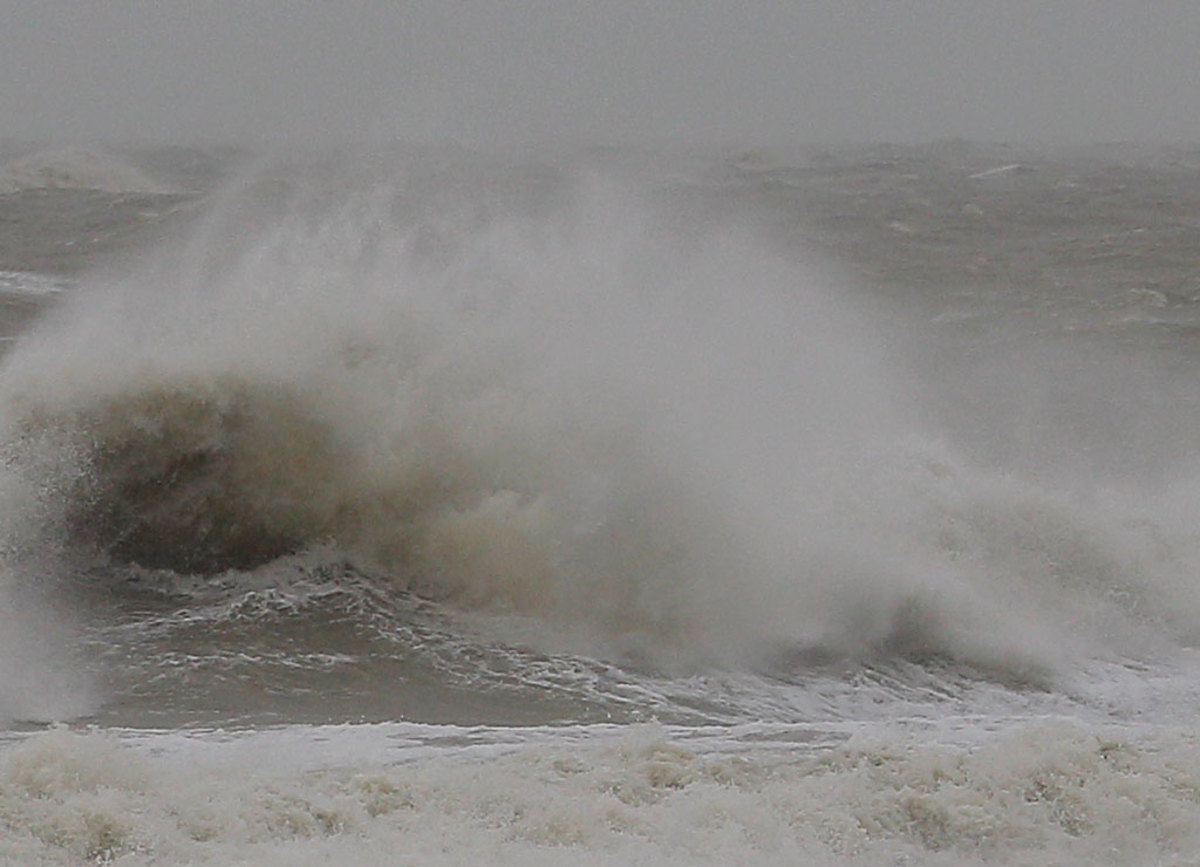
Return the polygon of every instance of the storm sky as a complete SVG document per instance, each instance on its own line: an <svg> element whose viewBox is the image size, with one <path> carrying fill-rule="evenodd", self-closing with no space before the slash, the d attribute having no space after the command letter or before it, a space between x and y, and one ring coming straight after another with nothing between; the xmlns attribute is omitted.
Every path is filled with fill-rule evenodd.
<svg viewBox="0 0 1200 867"><path fill-rule="evenodd" d="M0 138L197 142L399 140L513 146L535 143L675 143L753 145L845 141L915 141L955 137L1001 141L1200 140L1200 2L1187 0L712 0L257 0L177 2L0 0Z"/></svg>

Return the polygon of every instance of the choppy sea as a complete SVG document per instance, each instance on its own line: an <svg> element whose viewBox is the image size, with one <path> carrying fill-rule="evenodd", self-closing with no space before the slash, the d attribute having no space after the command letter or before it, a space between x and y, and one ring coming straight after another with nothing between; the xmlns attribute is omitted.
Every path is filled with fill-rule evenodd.
<svg viewBox="0 0 1200 867"><path fill-rule="evenodd" d="M281 156L180 148L88 150L8 146L0 189L0 863L69 865L1200 864L1200 157L1198 147L1103 146L1054 150L947 142L740 153L601 150L523 156L378 148Z"/></svg>

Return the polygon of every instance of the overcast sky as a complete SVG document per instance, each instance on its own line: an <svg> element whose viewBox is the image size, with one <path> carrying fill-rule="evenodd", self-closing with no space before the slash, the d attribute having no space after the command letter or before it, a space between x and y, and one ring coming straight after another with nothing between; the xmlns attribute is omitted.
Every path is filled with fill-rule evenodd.
<svg viewBox="0 0 1200 867"><path fill-rule="evenodd" d="M0 0L0 137L174 141L398 139L488 144L669 141L752 145L850 140L922 140L950 137L1011 141L1200 140L1200 2L1193 0L598 0L189 0Z"/></svg>

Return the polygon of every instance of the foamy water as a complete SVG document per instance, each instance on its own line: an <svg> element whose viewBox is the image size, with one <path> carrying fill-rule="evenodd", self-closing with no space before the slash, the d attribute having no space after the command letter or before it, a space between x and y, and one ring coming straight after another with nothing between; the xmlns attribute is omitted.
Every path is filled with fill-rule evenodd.
<svg viewBox="0 0 1200 867"><path fill-rule="evenodd" d="M4 359L0 714L11 723L0 776L0 855L13 863L871 863L1187 863L1200 831L1193 710L1197 696L1196 463L1174 434L1195 420L1196 396L1178 374L1188 303L1091 289L1083 301L1037 286L1005 295L932 284L885 297L788 227L779 192L810 187L811 208L823 201L809 165L780 186L781 168L662 158L514 162L362 156L261 164L210 198L185 242L146 252L137 268L79 282ZM1040 207L1052 195L1033 172L920 162L937 190L994 213L1018 193ZM964 231L979 216L955 203L952 217L909 215L906 233ZM847 158L860 183L909 184L894 168ZM1119 304L1156 304L1155 332ZM57 284L13 274L13 293ZM1028 189L979 191L999 178ZM918 208L902 188L883 201ZM1019 215L996 231L1021 234Z"/></svg>
<svg viewBox="0 0 1200 867"><path fill-rule="evenodd" d="M518 864L873 863L909 860L929 864L1063 863L1152 864L1175 855L1181 864L1197 844L1196 806L1197 744L1192 730L1130 730L1048 719L986 733L973 724L974 747L944 742L944 732L873 727L832 746L804 742L806 732L742 729L673 731L652 727L508 732L396 726L269 731L238 737L47 733L7 753L2 802L10 829L0 851L14 863L45 862L284 864L463 863Z"/></svg>

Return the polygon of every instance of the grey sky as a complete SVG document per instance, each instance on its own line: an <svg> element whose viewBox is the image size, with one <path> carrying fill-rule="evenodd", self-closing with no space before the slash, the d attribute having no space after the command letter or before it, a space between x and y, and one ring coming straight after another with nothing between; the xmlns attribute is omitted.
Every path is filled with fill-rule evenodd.
<svg viewBox="0 0 1200 867"><path fill-rule="evenodd" d="M948 137L1012 140L1200 139L1200 3L1193 0L734 0L592 0L321 0L97 0L0 0L0 138L149 139L183 142L243 139L318 140L392 137L420 141L456 140L471 143L681 141L746 145L837 140L919 140Z"/></svg>

